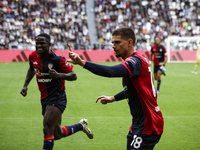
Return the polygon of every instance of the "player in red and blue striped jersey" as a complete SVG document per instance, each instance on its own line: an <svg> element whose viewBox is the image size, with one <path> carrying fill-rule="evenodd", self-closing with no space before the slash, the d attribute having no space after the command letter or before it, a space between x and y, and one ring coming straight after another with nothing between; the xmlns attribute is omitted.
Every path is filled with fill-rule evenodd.
<svg viewBox="0 0 200 150"><path fill-rule="evenodd" d="M135 33L131 28L127 27L122 27L115 30L112 34L112 38L113 48L115 52L116 57L120 57L125 61L120 64L113 66L108 66L100 65L90 62L88 62L80 58L78 54L74 53L69 45L70 50L69 55L70 59L68 61L74 64L78 64L88 70L97 75L108 77L122 77L124 90L123 90L114 96L99 96L96 101L97 103L100 99L101 104L105 104L126 99L127 99L132 117L132 124L129 131L127 138L127 150L142 150L153 149L156 143L158 143L163 132L164 120L161 112L159 107L157 103L157 95L150 67L146 58L136 52L134 48L136 40Z"/></svg>
<svg viewBox="0 0 200 150"><path fill-rule="evenodd" d="M43 120L43 129L44 139L43 150L52 150L54 145L54 141L73 134L78 131L82 131L86 133L89 138L92 139L93 135L92 131L88 128L86 119L81 119L79 123L71 126L66 126L60 127L62 114L66 108L67 100L65 89L65 80L70 81L76 80L77 78L76 74L73 70L73 65L67 63L66 59L64 57L58 56L52 51L50 49L51 44L49 35L44 33L40 33L36 38L36 51L30 54L29 59L30 66L26 77L24 85L21 91L21 94L26 97L27 93L28 85L34 76L35 74L37 82L41 95L41 100Z"/></svg>
<svg viewBox="0 0 200 150"><path fill-rule="evenodd" d="M166 75L165 68L166 67L164 67L167 61L168 57L166 49L162 44L161 46L161 38L157 36L155 38L155 43L156 44L152 45L151 49L151 53L149 61L149 64L150 66L153 58L154 66L154 79L157 80L157 93L159 93L161 82L161 74Z"/></svg>

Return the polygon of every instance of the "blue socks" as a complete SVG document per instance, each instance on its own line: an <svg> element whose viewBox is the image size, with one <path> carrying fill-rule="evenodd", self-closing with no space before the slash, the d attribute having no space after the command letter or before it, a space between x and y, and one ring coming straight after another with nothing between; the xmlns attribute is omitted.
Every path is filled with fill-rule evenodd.
<svg viewBox="0 0 200 150"><path fill-rule="evenodd" d="M64 126L60 128L63 130L64 136L65 137L73 134L77 132L78 131L79 131L83 130L83 126L79 123L77 124L75 124L71 126Z"/></svg>
<svg viewBox="0 0 200 150"><path fill-rule="evenodd" d="M51 135L44 136L44 139L43 150L52 150L54 145L54 135L53 134Z"/></svg>

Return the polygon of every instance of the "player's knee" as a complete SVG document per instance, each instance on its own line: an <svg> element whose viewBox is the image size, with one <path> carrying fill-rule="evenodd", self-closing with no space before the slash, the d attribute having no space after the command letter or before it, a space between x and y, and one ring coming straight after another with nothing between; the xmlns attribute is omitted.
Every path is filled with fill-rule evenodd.
<svg viewBox="0 0 200 150"><path fill-rule="evenodd" d="M60 127L61 126L57 127L54 129L54 139L57 140L61 139L63 137L62 130Z"/></svg>
<svg viewBox="0 0 200 150"><path fill-rule="evenodd" d="M154 79L157 80L157 75L154 75Z"/></svg>
<svg viewBox="0 0 200 150"><path fill-rule="evenodd" d="M62 134L54 133L54 140L58 140L62 138L64 136L60 135Z"/></svg>
<svg viewBox="0 0 200 150"><path fill-rule="evenodd" d="M53 134L54 127L47 123L44 123L43 126L43 131L44 135L48 135Z"/></svg>

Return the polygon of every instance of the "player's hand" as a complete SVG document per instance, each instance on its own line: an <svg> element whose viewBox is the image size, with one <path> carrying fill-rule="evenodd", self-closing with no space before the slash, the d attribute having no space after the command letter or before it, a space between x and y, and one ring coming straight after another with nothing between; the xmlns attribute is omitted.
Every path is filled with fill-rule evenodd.
<svg viewBox="0 0 200 150"><path fill-rule="evenodd" d="M107 96L101 95L103 96L99 96L96 100L96 103L100 100L101 103L104 104L110 103L115 101L115 97L113 96Z"/></svg>
<svg viewBox="0 0 200 150"><path fill-rule="evenodd" d="M56 70L52 69L50 69L49 72L49 76L53 78L59 78L59 74Z"/></svg>
<svg viewBox="0 0 200 150"><path fill-rule="evenodd" d="M68 43L69 51L69 58L71 58L66 61L74 64L79 64L80 66L84 66L85 65L85 61L82 59L81 59L79 55L73 52L71 47Z"/></svg>
<svg viewBox="0 0 200 150"><path fill-rule="evenodd" d="M163 66L164 64L165 63L161 62L160 61L159 66Z"/></svg>
<svg viewBox="0 0 200 150"><path fill-rule="evenodd" d="M20 92L22 96L23 94L24 98L27 94L27 92L28 88L25 86L24 86L21 91L22 92Z"/></svg>

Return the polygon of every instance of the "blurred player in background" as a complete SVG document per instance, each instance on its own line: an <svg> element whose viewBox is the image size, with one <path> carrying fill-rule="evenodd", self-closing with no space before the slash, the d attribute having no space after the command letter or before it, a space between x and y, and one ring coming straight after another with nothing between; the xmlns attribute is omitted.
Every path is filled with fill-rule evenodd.
<svg viewBox="0 0 200 150"><path fill-rule="evenodd" d="M124 90L120 92L114 96L99 96L96 101L97 103L99 99L102 104L105 104L126 99L127 99L132 117L132 124L130 128L129 132L127 136L127 150L142 150L153 149L156 143L158 143L163 132L163 126L164 122L163 119L162 114L157 103L157 95L151 71L147 59L135 51L134 47L136 43L136 39L134 31L128 27L122 27L115 30L112 34L112 38L113 48L115 52L116 57L120 57L124 60L121 64L113 66L109 66L99 65L94 63L88 62L80 58L79 55L73 52L70 46L69 47L70 50L69 55L70 59L68 61L74 64L78 64L88 70L97 75L108 77L122 77Z"/></svg>
<svg viewBox="0 0 200 150"><path fill-rule="evenodd" d="M54 145L54 140L57 140L75 133L78 131L82 131L86 133L91 140L93 137L92 131L88 128L86 119L81 119L79 123L71 126L66 126L60 127L61 123L62 115L66 107L67 100L65 90L65 80L72 81L78 79L73 69L73 65L67 63L66 59L64 57L58 56L50 50L51 43L50 42L50 36L44 33L40 33L36 38L36 51L29 55L29 60L30 66L28 70L24 85L21 91L22 96L27 96L28 85L36 73L36 78L39 89L41 93L41 100L43 120L43 127L44 139L43 150L52 150Z"/></svg>
<svg viewBox="0 0 200 150"><path fill-rule="evenodd" d="M155 38L155 43L156 44L152 45L151 50L151 54L149 60L149 64L150 66L153 58L154 66L154 79L157 80L157 93L159 93L159 91L161 83L161 74L166 75L165 68L166 67L164 67L167 61L168 57L166 49L162 44L161 46L161 38L157 36Z"/></svg>
<svg viewBox="0 0 200 150"><path fill-rule="evenodd" d="M192 73L197 74L198 74L197 69L198 71L198 66L200 62L200 45L199 41L196 41L195 43L196 45L198 50L197 51L196 62L194 71L192 71Z"/></svg>

